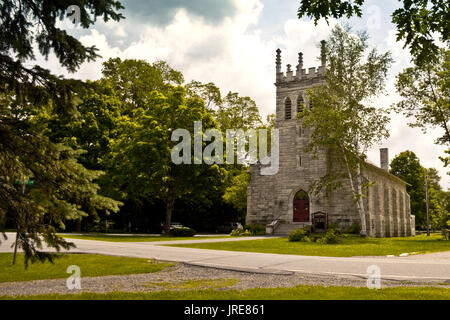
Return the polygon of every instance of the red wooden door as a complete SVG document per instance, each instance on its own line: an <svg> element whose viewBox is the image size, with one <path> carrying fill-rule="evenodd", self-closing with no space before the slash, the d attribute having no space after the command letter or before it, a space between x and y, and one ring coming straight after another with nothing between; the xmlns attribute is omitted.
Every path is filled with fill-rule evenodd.
<svg viewBox="0 0 450 320"><path fill-rule="evenodd" d="M293 222L305 222L309 221L309 200L305 199L301 199L303 200L294 200L293 207Z"/></svg>

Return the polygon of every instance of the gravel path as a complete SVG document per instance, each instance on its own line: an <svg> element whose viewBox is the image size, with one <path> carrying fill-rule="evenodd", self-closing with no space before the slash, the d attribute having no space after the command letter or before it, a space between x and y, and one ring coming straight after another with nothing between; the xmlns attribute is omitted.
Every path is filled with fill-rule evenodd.
<svg viewBox="0 0 450 320"><path fill-rule="evenodd" d="M103 293L115 291L132 292L145 292L167 290L188 290L184 285L188 281L189 289L211 289L220 290L233 289L240 290L252 288L292 287L298 285L347 286L366 287L366 279L353 276L343 276L293 273L277 274L236 271L188 265L181 263L159 272L146 274L124 275L96 277L82 277L81 282L82 290L68 290L66 286L66 279L42 280L33 281L0 283L0 295L16 296L21 295L49 294L54 293L62 294L86 292L92 292ZM408 286L436 286L450 288L450 283L401 281L385 280L381 282L383 287Z"/></svg>

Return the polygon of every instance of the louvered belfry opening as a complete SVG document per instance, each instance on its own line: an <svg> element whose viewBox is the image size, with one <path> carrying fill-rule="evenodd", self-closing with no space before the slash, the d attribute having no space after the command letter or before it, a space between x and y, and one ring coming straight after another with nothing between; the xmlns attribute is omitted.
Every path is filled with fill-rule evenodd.
<svg viewBox="0 0 450 320"><path fill-rule="evenodd" d="M285 102L285 119L287 120L291 119L291 114L292 104L290 98L287 98Z"/></svg>

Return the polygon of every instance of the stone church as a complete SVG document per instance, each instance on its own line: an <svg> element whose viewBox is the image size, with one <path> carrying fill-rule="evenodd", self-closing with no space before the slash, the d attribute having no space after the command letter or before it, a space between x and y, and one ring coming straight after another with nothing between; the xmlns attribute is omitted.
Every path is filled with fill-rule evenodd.
<svg viewBox="0 0 450 320"><path fill-rule="evenodd" d="M313 212L323 212L327 214L329 222L337 223L342 230L355 223L360 225L360 217L349 184L343 181L342 187L333 191L327 196L315 196L309 192L311 184L321 178L327 170L333 170L327 158L327 153L323 152L316 157L302 151L308 143L310 129L302 128L302 121L297 119L297 113L301 111L302 106L311 107L305 91L324 81L326 59L324 53L325 42L322 40L322 64L317 68L303 69L303 60L302 53L300 53L295 75L289 64L285 75L281 70L281 51L277 49L276 62L276 126L279 130L279 169L276 175L261 175L261 164L250 165L251 181L248 188L247 211L246 224L257 223L266 225L267 233L271 234L284 235L295 229L311 224ZM410 198L406 191L407 183L388 172L389 162L387 149L380 149L380 167L367 162L362 174L366 180L376 182L368 188L365 199L367 235L374 237L398 237L415 235L415 218L410 212Z"/></svg>

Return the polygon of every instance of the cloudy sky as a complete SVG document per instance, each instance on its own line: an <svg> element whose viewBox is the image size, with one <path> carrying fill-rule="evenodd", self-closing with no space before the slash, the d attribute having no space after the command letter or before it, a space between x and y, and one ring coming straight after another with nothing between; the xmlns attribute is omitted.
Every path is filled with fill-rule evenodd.
<svg viewBox="0 0 450 320"><path fill-rule="evenodd" d="M323 21L316 26L308 19L298 20L296 16L299 1L284 0L120 0L125 7L123 13L126 19L120 22L99 22L91 29L80 29L67 22L61 23L86 45L96 45L102 57L95 62L83 65L78 72L69 76L84 79L98 79L101 74L101 62L111 57L144 59L150 62L164 60L184 74L186 81L195 80L215 83L225 94L229 91L238 92L255 100L263 116L275 112L275 49L282 49L282 63L296 65L298 52L304 52L304 64L306 68L319 65L317 58L319 54L318 45L321 40L327 38L332 27L337 23L348 23L356 30L366 30L371 37L370 43L381 51L390 51L395 61L391 70L385 94L376 100L376 105L387 106L399 99L394 89L395 75L409 64L410 57L407 50L402 50L403 44L395 41L395 26L390 23L390 15L399 3L391 0L367 0L363 8L364 16L360 18L344 19L327 24ZM390 159L406 149L415 152L424 166L437 168L442 176L441 186L450 187L450 179L438 158L445 149L432 143L441 134L439 129L429 130L425 135L420 129L408 127L408 119L393 113L390 125L390 138L369 152L369 160L379 164L379 147L389 147ZM46 61L40 57L38 62L58 74L69 75L60 67L52 56Z"/></svg>

